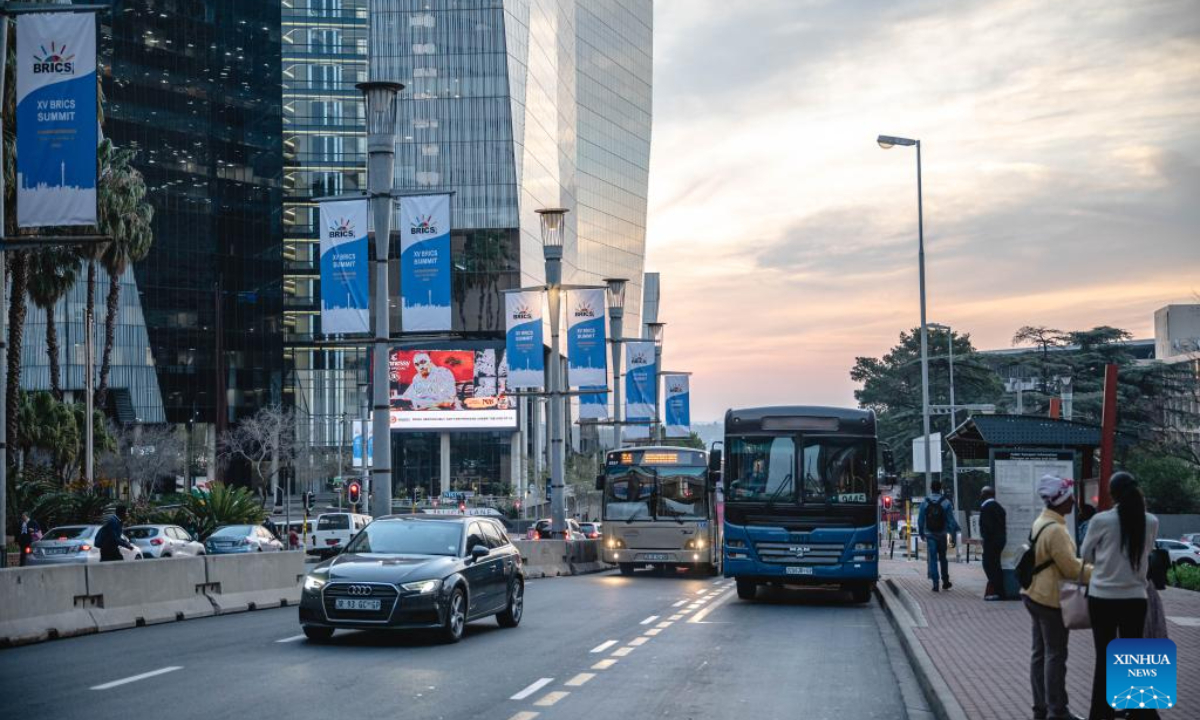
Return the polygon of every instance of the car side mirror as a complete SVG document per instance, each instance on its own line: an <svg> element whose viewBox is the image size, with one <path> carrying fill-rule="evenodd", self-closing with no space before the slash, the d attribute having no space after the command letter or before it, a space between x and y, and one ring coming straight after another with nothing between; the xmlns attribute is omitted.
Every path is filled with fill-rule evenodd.
<svg viewBox="0 0 1200 720"><path fill-rule="evenodd" d="M603 491L605 486L605 476L602 474L598 474L595 478L595 489L598 491Z"/></svg>
<svg viewBox="0 0 1200 720"><path fill-rule="evenodd" d="M470 558L476 562L489 555L491 550L483 545L474 545L470 551Z"/></svg>

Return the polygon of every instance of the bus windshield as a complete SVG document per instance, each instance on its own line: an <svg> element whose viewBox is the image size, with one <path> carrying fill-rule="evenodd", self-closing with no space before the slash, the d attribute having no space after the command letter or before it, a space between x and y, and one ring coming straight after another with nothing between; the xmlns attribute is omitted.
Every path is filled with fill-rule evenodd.
<svg viewBox="0 0 1200 720"><path fill-rule="evenodd" d="M657 466L630 465L626 466L609 466L605 486L605 520L704 520L708 518L709 504L707 493L707 468L702 466Z"/></svg>
<svg viewBox="0 0 1200 720"><path fill-rule="evenodd" d="M655 494L655 469L638 466L608 467L608 476L605 485L605 501L604 518L610 520L648 520L654 518L652 502Z"/></svg>
<svg viewBox="0 0 1200 720"><path fill-rule="evenodd" d="M705 520L708 515L708 499L706 483L706 467L657 467L658 475L659 499L657 511L658 517L685 520Z"/></svg>
<svg viewBox="0 0 1200 720"><path fill-rule="evenodd" d="M768 436L734 436L727 439L728 465L726 469L726 500L732 502L767 502L778 501L790 503L795 501L796 493L794 475L796 465L795 442L791 436L772 437Z"/></svg>
<svg viewBox="0 0 1200 720"><path fill-rule="evenodd" d="M872 440L860 438L804 437L801 465L803 497L805 503L862 504L875 502L873 484L875 447Z"/></svg>

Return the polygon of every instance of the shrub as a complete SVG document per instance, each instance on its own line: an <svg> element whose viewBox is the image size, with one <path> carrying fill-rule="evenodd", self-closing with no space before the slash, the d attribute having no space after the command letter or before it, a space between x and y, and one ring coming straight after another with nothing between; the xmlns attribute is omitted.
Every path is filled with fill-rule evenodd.
<svg viewBox="0 0 1200 720"><path fill-rule="evenodd" d="M1174 587L1195 591L1200 591L1200 566L1180 564L1173 567L1168 571L1168 584Z"/></svg>

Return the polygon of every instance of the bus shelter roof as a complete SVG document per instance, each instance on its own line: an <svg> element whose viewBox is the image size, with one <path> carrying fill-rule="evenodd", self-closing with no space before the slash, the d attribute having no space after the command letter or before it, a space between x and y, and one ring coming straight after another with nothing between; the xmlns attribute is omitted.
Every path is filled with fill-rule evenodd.
<svg viewBox="0 0 1200 720"><path fill-rule="evenodd" d="M1064 449L1090 451L1101 446L1101 427L1093 424L1027 415L979 415L966 419L946 439L959 460L988 460L989 450L995 448ZM1118 436L1118 442L1126 445L1129 439Z"/></svg>

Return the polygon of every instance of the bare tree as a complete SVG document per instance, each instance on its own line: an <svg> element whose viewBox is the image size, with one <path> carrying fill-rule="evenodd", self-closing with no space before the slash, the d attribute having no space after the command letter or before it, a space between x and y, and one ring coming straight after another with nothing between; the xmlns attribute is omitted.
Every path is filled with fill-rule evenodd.
<svg viewBox="0 0 1200 720"><path fill-rule="evenodd" d="M116 450L103 456L100 461L102 472L110 477L128 480L142 496L153 494L157 481L169 476L174 488L174 476L183 469L185 452L183 440L174 427L166 425L142 425L138 426L110 426L110 434L116 439Z"/></svg>
<svg viewBox="0 0 1200 720"><path fill-rule="evenodd" d="M220 439L220 452L222 459L227 461L234 458L242 458L251 464L257 482L256 488L270 488L271 498L275 496L279 481L279 468L293 461L296 455L295 420L293 410L274 405L262 408L253 415L242 420L236 427L223 433Z"/></svg>

